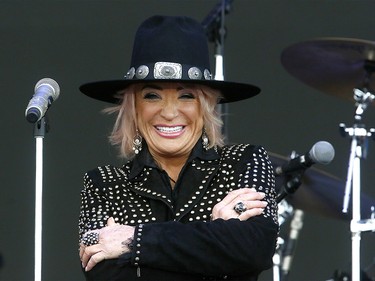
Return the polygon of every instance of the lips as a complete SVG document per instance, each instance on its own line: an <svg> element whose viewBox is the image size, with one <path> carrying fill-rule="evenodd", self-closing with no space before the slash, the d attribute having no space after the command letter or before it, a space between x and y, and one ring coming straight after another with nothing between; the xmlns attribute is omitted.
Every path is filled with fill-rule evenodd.
<svg viewBox="0 0 375 281"><path fill-rule="evenodd" d="M159 134L160 135L166 137L176 137L182 134L183 130L184 130L185 126L180 125L178 126L155 126L156 129Z"/></svg>

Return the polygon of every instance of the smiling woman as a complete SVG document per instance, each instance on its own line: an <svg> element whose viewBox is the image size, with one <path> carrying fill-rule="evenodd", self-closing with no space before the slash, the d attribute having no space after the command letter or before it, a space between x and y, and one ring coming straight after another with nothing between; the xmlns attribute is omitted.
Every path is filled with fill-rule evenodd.
<svg viewBox="0 0 375 281"><path fill-rule="evenodd" d="M174 85L156 84L158 85L146 85L137 91L135 104L136 108L138 129L148 145L151 154L158 163L167 171L166 167L171 159L179 158L182 165L185 163L196 142L202 134L203 120L198 97L197 99L198 94L190 89L178 88Z"/></svg>
<svg viewBox="0 0 375 281"><path fill-rule="evenodd" d="M89 83L80 87L81 91L92 98L117 104L107 111L118 114L110 139L113 144L119 146L121 155L125 161L124 166L116 167L110 165L99 167L85 174L81 198L81 209L79 221L80 256L85 275L87 280L233 280L257 280L259 273L270 267L275 249L278 229L273 170L264 147L247 144L225 145L221 131L222 121L216 106L221 102L232 102L251 97L259 93L259 89L253 85L211 80L207 44L203 28L191 18L155 16L142 23L136 35L131 65L125 79ZM149 46L164 46L159 48Z"/></svg>
<svg viewBox="0 0 375 281"><path fill-rule="evenodd" d="M194 84L168 83L158 83L159 87L154 83L148 86L145 84L137 84L128 86L125 90L119 92L120 105L104 110L109 113L117 113L117 119L112 133L110 137L111 143L120 147L120 152L121 156L127 159L131 159L135 156L134 143L134 137L137 133L138 128L137 121L139 114L137 111L135 98L136 94L147 89L155 89L154 94L158 95L155 91L164 89L161 87L174 87L176 91L185 95L178 99L187 100L191 99L195 102L199 103L199 110L202 115L205 134L210 141L207 145L207 149L216 146L223 146L224 140L221 130L223 123L216 106L221 99L221 95L219 91L203 85ZM157 97L148 97L147 100L157 99ZM203 133L201 128L198 134L202 135ZM167 125L164 130L169 130Z"/></svg>

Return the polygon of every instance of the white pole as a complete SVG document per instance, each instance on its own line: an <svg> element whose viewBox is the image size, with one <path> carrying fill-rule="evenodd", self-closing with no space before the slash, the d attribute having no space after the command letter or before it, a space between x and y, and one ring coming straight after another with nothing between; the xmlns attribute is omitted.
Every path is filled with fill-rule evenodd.
<svg viewBox="0 0 375 281"><path fill-rule="evenodd" d="M351 226L352 238L352 281L360 281L360 270L361 272L360 266L361 262L360 261L360 251L361 235L361 231L353 229L353 224L359 223L361 219L360 198L360 189L361 185L360 178L361 177L360 172L360 163L362 155L360 146L358 146L356 150L356 156L354 159L353 176L352 180L353 180L352 190L353 195L352 200L352 222Z"/></svg>
<svg viewBox="0 0 375 281"><path fill-rule="evenodd" d="M36 137L36 167L35 190L35 257L34 280L36 281L41 281L42 261L42 212L43 178L43 137Z"/></svg>

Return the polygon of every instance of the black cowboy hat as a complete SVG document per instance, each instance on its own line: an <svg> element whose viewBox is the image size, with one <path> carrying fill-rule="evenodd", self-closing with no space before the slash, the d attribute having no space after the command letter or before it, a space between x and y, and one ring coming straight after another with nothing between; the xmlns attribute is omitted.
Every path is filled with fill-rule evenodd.
<svg viewBox="0 0 375 281"><path fill-rule="evenodd" d="M118 92L124 89L131 84L149 82L161 82L174 81L184 83L191 83L205 85L209 86L220 91L223 97L220 103L226 103L246 99L257 95L261 90L257 87L252 85L232 82L213 80L210 70L209 54L207 42L206 34L201 24L190 18L185 17L153 16L142 23L136 32L133 48L131 66L124 79L93 82L80 86L80 91L92 98L103 101L113 103L119 103Z"/></svg>

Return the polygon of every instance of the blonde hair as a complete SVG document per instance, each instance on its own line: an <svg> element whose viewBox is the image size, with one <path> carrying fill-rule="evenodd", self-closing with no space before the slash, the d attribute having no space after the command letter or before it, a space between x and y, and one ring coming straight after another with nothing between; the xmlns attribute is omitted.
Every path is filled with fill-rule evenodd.
<svg viewBox="0 0 375 281"><path fill-rule="evenodd" d="M135 98L135 84L134 84L119 92L118 97L120 101L122 101L120 105L105 109L104 112L114 114L112 113L117 113L117 117L112 131L109 137L110 143L119 147L119 156L128 159L132 159L135 155L133 148L133 140L137 133ZM209 148L216 146L220 147L224 145L224 138L222 131L223 122L217 109L217 105L221 97L221 95L219 91L203 85L195 85L195 88L200 91L198 95L203 115L204 129L209 141Z"/></svg>

